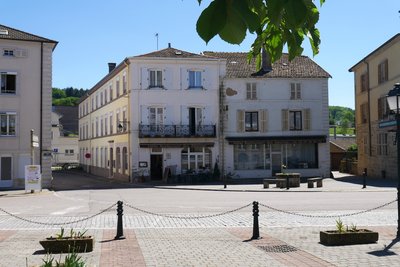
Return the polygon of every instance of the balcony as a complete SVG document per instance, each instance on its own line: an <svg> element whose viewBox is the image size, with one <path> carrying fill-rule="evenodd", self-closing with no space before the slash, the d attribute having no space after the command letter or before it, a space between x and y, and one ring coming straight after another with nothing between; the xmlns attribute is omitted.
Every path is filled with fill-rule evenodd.
<svg viewBox="0 0 400 267"><path fill-rule="evenodd" d="M173 138L194 137L216 137L216 125L199 125L195 126L189 125L145 125L139 124L139 138L161 138L159 137L166 138Z"/></svg>

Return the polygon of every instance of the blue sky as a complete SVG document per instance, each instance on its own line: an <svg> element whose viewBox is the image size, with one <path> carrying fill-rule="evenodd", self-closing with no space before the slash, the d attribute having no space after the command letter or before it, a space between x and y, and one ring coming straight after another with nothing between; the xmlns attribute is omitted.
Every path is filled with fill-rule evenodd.
<svg viewBox="0 0 400 267"><path fill-rule="evenodd" d="M199 6L196 0L115 0L111 1L95 0L14 0L2 2L1 7L0 25L2 24L60 42L53 53L53 87L63 88L70 87L89 89L108 72L107 62L120 63L125 57L139 55L157 50L157 39L154 34L158 33L158 49L166 48L169 42L175 48L196 53L206 51L247 52L255 36L249 34L241 45L227 44L216 37L207 45L198 37L195 27L197 18L210 1L206 0ZM308 42L304 43L305 53L333 76L329 83L329 104L354 108L354 75L347 70L394 35L400 32L400 2L396 0L327 0L320 10L320 20L318 24L322 41L319 55L313 57Z"/></svg>

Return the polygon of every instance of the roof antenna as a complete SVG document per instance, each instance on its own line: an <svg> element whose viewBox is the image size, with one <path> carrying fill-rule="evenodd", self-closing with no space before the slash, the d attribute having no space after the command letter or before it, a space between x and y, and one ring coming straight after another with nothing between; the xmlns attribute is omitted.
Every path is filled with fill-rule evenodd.
<svg viewBox="0 0 400 267"><path fill-rule="evenodd" d="M155 35L156 39L157 49L158 52L158 38L159 34L157 32Z"/></svg>

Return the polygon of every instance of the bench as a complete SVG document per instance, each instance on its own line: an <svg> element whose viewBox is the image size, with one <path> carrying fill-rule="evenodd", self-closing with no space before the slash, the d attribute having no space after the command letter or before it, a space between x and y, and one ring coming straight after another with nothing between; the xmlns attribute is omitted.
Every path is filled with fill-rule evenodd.
<svg viewBox="0 0 400 267"><path fill-rule="evenodd" d="M274 178L270 179L263 179L263 182L264 188L269 188L269 184L274 183L272 184L276 184L276 187L284 188L286 185L286 179L277 179Z"/></svg>
<svg viewBox="0 0 400 267"><path fill-rule="evenodd" d="M323 178L315 177L317 178L308 178L307 180L308 184L308 188L313 188L314 186L314 182L316 182L317 187L322 187L323 185Z"/></svg>

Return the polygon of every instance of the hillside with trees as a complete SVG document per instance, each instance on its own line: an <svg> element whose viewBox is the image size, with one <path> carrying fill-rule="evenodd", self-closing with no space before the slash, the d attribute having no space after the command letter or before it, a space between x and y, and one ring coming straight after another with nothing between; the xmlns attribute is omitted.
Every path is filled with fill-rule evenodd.
<svg viewBox="0 0 400 267"><path fill-rule="evenodd" d="M355 132L353 130L355 126L355 111L352 109L347 107L335 106L329 106L329 123L331 126L335 125L338 129L338 133L343 134L348 134L350 130L351 133Z"/></svg>
<svg viewBox="0 0 400 267"><path fill-rule="evenodd" d="M52 104L55 106L76 106L78 105L78 101L82 96L86 94L88 90L83 89L79 89L71 87L68 87L63 89L57 88L53 88L52 91Z"/></svg>

